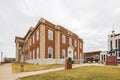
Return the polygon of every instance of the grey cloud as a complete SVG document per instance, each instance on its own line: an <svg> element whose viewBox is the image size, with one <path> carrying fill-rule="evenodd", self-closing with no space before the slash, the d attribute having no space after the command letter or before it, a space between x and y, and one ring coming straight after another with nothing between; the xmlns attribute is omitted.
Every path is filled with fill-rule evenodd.
<svg viewBox="0 0 120 80"><path fill-rule="evenodd" d="M120 33L119 32L120 28L119 25L120 27L119 21L120 23L120 1L118 0L74 0L76 1L70 0L53 0L55 1L49 0L4 0L0 0L0 34L0 51L3 51L7 56L11 56L15 57L15 45L14 41L16 34L17 36L21 36L23 37L31 26L35 26L40 18L42 17L56 24L57 24L61 25L70 30L74 32L84 39L84 51L89 51L102 49L103 50L107 50L107 35L111 32L112 28L112 25L115 25L116 32Z"/></svg>

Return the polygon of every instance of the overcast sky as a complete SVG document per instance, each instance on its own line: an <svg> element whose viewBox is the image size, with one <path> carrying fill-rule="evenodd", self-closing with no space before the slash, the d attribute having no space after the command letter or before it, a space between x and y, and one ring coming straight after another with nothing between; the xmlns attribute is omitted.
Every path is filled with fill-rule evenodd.
<svg viewBox="0 0 120 80"><path fill-rule="evenodd" d="M112 30L112 26L114 25L114 28L117 34L120 30L120 0L0 0L0 52L2 51L5 57L15 57L15 36L17 36L24 37L30 27L33 26L33 27L37 24L38 20L42 17L55 24L61 25L75 33L79 35L84 41L84 52L98 50L107 50L107 38L108 34L110 34Z"/></svg>

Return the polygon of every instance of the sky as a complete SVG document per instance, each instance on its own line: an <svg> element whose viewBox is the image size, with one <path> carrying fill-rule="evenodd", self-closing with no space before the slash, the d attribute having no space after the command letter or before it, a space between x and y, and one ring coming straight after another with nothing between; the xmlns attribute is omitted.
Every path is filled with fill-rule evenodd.
<svg viewBox="0 0 120 80"><path fill-rule="evenodd" d="M111 31L114 29L116 33L119 33L120 29L120 0L0 0L0 52L3 52L4 57L15 57L16 50L15 46L15 36L17 36L24 37L30 27L34 27L40 19L40 18L44 18L49 21L55 24L63 26L69 30L75 33L84 40L84 52L94 51L99 50L107 50L107 40L108 34L111 34Z"/></svg>

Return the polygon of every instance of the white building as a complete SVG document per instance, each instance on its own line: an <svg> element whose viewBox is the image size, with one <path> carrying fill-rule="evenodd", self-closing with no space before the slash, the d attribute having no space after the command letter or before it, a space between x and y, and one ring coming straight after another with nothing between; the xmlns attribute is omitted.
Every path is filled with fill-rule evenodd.
<svg viewBox="0 0 120 80"><path fill-rule="evenodd" d="M119 34L115 34L115 31L112 31L112 34L108 35L108 51L110 51L114 49L115 50L116 48L117 52L116 50L115 54L112 55L116 55L119 63L120 61L120 32Z"/></svg>
<svg viewBox="0 0 120 80"><path fill-rule="evenodd" d="M100 62L104 64L105 64L106 60L106 58L108 51L101 51L100 54Z"/></svg>

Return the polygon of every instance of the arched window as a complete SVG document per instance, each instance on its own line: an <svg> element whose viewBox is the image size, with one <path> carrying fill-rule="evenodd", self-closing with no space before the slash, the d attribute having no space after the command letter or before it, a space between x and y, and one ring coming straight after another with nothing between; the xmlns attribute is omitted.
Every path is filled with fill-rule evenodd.
<svg viewBox="0 0 120 80"><path fill-rule="evenodd" d="M66 52L63 48L62 53L62 58L65 58Z"/></svg>
<svg viewBox="0 0 120 80"><path fill-rule="evenodd" d="M49 47L48 50L48 58L52 58L53 54L53 48Z"/></svg>

